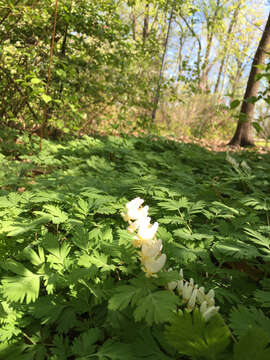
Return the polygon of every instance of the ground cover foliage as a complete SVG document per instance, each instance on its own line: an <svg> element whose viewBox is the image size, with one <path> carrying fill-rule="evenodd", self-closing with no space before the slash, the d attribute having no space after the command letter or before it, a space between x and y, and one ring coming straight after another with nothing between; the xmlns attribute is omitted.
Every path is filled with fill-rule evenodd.
<svg viewBox="0 0 270 360"><path fill-rule="evenodd" d="M268 176L270 168L269 155L258 154L251 150L239 153L213 153L196 145L179 143L162 138L110 137L95 138L87 136L61 143L44 140L41 152L38 141L25 135L19 137L13 146L5 142L0 143L0 275L1 279L0 296L0 359L116 359L246 359L270 359L270 290L269 185ZM159 223L158 236L163 242L163 251L167 256L166 266L156 277L146 277L141 269L137 251L132 245L132 239L120 214L127 202L139 195L149 207L152 220ZM220 306L219 314L205 322L198 311L187 312L178 295L166 288L167 283L178 279L180 267L184 270L184 276L187 280L192 277L198 285L215 290L216 305Z"/></svg>

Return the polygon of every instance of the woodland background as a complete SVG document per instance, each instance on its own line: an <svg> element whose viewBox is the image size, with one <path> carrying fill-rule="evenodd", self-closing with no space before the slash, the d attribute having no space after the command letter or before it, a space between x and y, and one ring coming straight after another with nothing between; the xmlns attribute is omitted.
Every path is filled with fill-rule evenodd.
<svg viewBox="0 0 270 360"><path fill-rule="evenodd" d="M77 134L103 132L117 133L152 130L166 135L230 139L234 132L253 59L267 21L269 4L262 0L191 0L187 1L175 0L92 0L45 0L41 2L30 0L0 1L0 116L2 124L41 135L63 137L65 133ZM253 105L256 101L256 110L252 122L260 137L268 138L270 133L269 119L268 76L266 65L257 96L250 101Z"/></svg>

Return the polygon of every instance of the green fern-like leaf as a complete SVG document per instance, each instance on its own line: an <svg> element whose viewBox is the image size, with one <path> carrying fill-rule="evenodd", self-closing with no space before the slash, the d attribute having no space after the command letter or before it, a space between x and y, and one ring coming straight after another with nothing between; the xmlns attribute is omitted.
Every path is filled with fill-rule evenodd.
<svg viewBox="0 0 270 360"><path fill-rule="evenodd" d="M235 335L242 337L241 336L245 335L250 328L259 327L263 329L270 337L270 318L266 317L262 311L253 307L249 307L239 306L238 308L234 308L230 314L230 325Z"/></svg>
<svg viewBox="0 0 270 360"><path fill-rule="evenodd" d="M54 224L58 224L65 223L68 219L68 214L60 209L59 207L52 205L44 205L43 209L46 211L37 211L34 213L39 215L46 216L50 216L51 220Z"/></svg>
<svg viewBox="0 0 270 360"><path fill-rule="evenodd" d="M230 332L220 315L217 315L212 318L206 323L202 318L200 312L196 309L192 314L187 312L181 313L172 321L171 325L166 328L165 335L169 344L177 349L179 353L184 355L189 356L193 359L218 359L218 356L226 349L230 342Z"/></svg>
<svg viewBox="0 0 270 360"><path fill-rule="evenodd" d="M267 333L262 329L258 327L253 328L248 330L245 336L241 337L239 343L235 344L234 349L234 353L233 360L270 360L270 347L269 349L270 342L270 338L269 333Z"/></svg>
<svg viewBox="0 0 270 360"><path fill-rule="evenodd" d="M83 333L78 337L74 339L72 347L72 353L78 358L82 357L83 358L87 357L93 353L97 347L96 342L103 337L102 331L98 328L93 328Z"/></svg>
<svg viewBox="0 0 270 360"><path fill-rule="evenodd" d="M145 320L149 325L163 323L171 320L174 316L173 314L176 309L176 306L179 302L179 297L172 293L167 291L159 291L153 292L144 297L140 298L136 305L136 308L134 312L134 317L136 321L140 321Z"/></svg>
<svg viewBox="0 0 270 360"><path fill-rule="evenodd" d="M32 273L30 276L22 276L6 277L2 279L2 289L4 297L10 301L21 302L25 299L27 304L37 299L39 294L40 280L39 276Z"/></svg>
<svg viewBox="0 0 270 360"><path fill-rule="evenodd" d="M126 308L129 304L134 305L134 304L140 297L143 293L142 289L135 287L137 286L127 285L117 286L115 293L110 299L108 308L111 310L122 310Z"/></svg>
<svg viewBox="0 0 270 360"><path fill-rule="evenodd" d="M161 202L158 203L158 206L165 210L170 211L176 211L180 209L187 208L185 209L189 208L189 202L187 198L185 197L180 198L182 199L176 200L171 200L171 199Z"/></svg>
<svg viewBox="0 0 270 360"><path fill-rule="evenodd" d="M270 291L268 291L256 290L254 294L255 299L260 303L262 307L266 308L270 308Z"/></svg>
<svg viewBox="0 0 270 360"><path fill-rule="evenodd" d="M230 240L226 241L221 241L217 243L213 246L213 253L216 258L221 261L226 261L227 258L232 259L230 258L237 259L249 259L256 258L259 254L255 246L251 245L252 244L245 243L239 240L231 241L233 240Z"/></svg>
<svg viewBox="0 0 270 360"><path fill-rule="evenodd" d="M95 355L101 360L103 359L120 360L136 360L136 356L132 354L131 346L129 344L125 344L114 340L109 339L100 347L98 351Z"/></svg>
<svg viewBox="0 0 270 360"><path fill-rule="evenodd" d="M245 233L249 235L249 240L253 242L254 243L267 248L268 249L270 249L270 238L267 238L261 234L259 232L249 228L246 228L245 231Z"/></svg>

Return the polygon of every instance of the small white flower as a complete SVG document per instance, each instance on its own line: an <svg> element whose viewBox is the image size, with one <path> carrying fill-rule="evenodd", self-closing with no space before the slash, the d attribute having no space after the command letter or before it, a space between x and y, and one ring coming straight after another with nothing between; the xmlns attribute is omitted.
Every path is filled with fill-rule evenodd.
<svg viewBox="0 0 270 360"><path fill-rule="evenodd" d="M146 273L146 276L154 276L152 275L160 271L163 267L166 261L166 254L162 254L157 258L148 258L142 263L143 265L143 269Z"/></svg>
<svg viewBox="0 0 270 360"><path fill-rule="evenodd" d="M177 288L178 282L179 281L172 281L167 284L167 289L171 291L175 290ZM169 267L168 272L170 272L174 269L170 268Z"/></svg>
<svg viewBox="0 0 270 360"><path fill-rule="evenodd" d="M142 258L149 258L147 257L155 258L161 251L163 246L162 244L162 240L159 239L159 240L143 244L141 250L141 254Z"/></svg>
<svg viewBox="0 0 270 360"><path fill-rule="evenodd" d="M201 304L205 301L205 296L204 289L205 291L204 287L200 287L198 290L197 299L198 303Z"/></svg>
<svg viewBox="0 0 270 360"><path fill-rule="evenodd" d="M215 304L215 298L214 300L215 293L213 289L211 289L205 296L205 301L207 301L208 306L214 306Z"/></svg>
<svg viewBox="0 0 270 360"><path fill-rule="evenodd" d="M137 220L141 218L147 217L149 208L148 206L141 207L141 206L144 201L145 200L139 198L139 197L132 200L126 204L126 210L127 210L126 214L122 214L123 217L125 221L133 220Z"/></svg>
<svg viewBox="0 0 270 360"><path fill-rule="evenodd" d="M204 303L203 301L200 307L200 311L203 315L207 310L208 308L207 303L205 300Z"/></svg>
<svg viewBox="0 0 270 360"><path fill-rule="evenodd" d="M196 303L196 299L198 291L197 287L195 287L189 300L187 305L187 309L188 311L192 311L194 308Z"/></svg>
<svg viewBox="0 0 270 360"><path fill-rule="evenodd" d="M182 295L183 294L184 286L184 282L182 278L181 280L177 281L177 291L179 295Z"/></svg>
<svg viewBox="0 0 270 360"><path fill-rule="evenodd" d="M138 197L136 198L135 198L127 203L126 206L127 210L132 209L137 209L143 204L144 200Z"/></svg>
<svg viewBox="0 0 270 360"><path fill-rule="evenodd" d="M181 268L179 272L180 279L183 279L184 275L183 277L183 269Z"/></svg>
<svg viewBox="0 0 270 360"><path fill-rule="evenodd" d="M207 321L212 317L217 314L217 313L219 309L219 307L212 306L210 307L203 313L202 314L203 317L205 321Z"/></svg>
<svg viewBox="0 0 270 360"><path fill-rule="evenodd" d="M152 240L154 238L158 228L158 224L156 221L153 225L149 223L151 219L148 217L141 221L140 220L138 231L138 237L147 242L148 241Z"/></svg>
<svg viewBox="0 0 270 360"><path fill-rule="evenodd" d="M188 302L188 301L190 298L192 294L193 290L193 286L188 282L186 282L183 288L183 292L182 296L183 300L184 303Z"/></svg>

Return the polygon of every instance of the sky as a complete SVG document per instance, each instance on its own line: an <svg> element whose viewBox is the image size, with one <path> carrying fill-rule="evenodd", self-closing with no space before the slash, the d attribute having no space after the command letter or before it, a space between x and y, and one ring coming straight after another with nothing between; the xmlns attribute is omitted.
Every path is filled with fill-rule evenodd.
<svg viewBox="0 0 270 360"><path fill-rule="evenodd" d="M250 38L254 37L249 43L245 50L248 56L247 60L248 62L243 73L243 78L247 80L250 71L251 63L258 45L259 40L264 29L264 25L267 20L270 8L270 1L252 0L245 3L247 7L244 19L246 25L250 30ZM168 78L177 78L178 74L178 67L176 61L179 48L179 27L174 21L172 28L169 47L167 51L165 73ZM198 47L196 42L194 42L194 38L189 38L186 42L183 53L185 57L191 52L191 59L192 67L196 67L195 63L197 58L197 51ZM206 39L205 35L205 31L202 31L202 27L200 23L195 28L195 30L200 36L202 47L202 59L204 56ZM217 77L218 66L213 66L209 74L209 80L212 84L213 88ZM210 62L218 56L219 44L215 39L214 45L210 54ZM242 40L247 36L247 33L244 34L239 32L238 42L234 44L238 48ZM224 79L226 88L229 78L226 74ZM244 49L240 49L240 57L243 53ZM200 12L197 18L202 17ZM226 38L226 31L224 34L224 38Z"/></svg>

